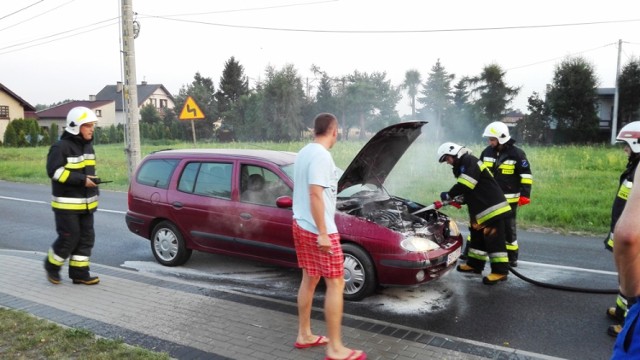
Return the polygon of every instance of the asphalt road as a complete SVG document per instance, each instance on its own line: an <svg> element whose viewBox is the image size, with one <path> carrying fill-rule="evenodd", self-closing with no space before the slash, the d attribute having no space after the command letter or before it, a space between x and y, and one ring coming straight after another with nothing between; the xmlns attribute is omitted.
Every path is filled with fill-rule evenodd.
<svg viewBox="0 0 640 360"><path fill-rule="evenodd" d="M615 295L556 290L534 285L512 275L507 282L492 286L483 285L479 276L451 272L436 282L417 288L390 288L362 301L345 303L345 312L365 317L383 320L433 332L570 359L608 359L615 339L606 335L606 327L612 323L605 316L606 308L614 304ZM211 286L230 288L235 290L294 302L300 271L210 254L195 253L185 266L174 268L162 267L155 262L147 241L128 232L124 220L127 205L126 193L108 191L108 185L103 185L99 210L96 216L97 239L92 262L157 273ZM603 249L602 238L526 232L518 234L522 254L518 272L537 281L563 286L601 290L613 290L618 286L612 255ZM49 186L0 182L0 248L46 252L55 237L53 215L49 206ZM322 294L319 290L316 303L321 306Z"/></svg>

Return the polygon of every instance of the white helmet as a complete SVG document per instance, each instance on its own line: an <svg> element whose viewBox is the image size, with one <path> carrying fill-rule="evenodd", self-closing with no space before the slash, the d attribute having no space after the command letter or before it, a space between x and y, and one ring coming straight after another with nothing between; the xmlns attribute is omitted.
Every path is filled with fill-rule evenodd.
<svg viewBox="0 0 640 360"><path fill-rule="evenodd" d="M511 139L509 132L508 126L502 122L496 121L489 124L484 130L483 137L493 137L498 139L499 144L504 144Z"/></svg>
<svg viewBox="0 0 640 360"><path fill-rule="evenodd" d="M627 143L630 147L633 153L640 153L640 143L639 145L640 137L640 121L634 121L624 126L620 131L616 139L619 141L623 141Z"/></svg>
<svg viewBox="0 0 640 360"><path fill-rule="evenodd" d="M90 109L86 107L74 107L68 112L65 131L66 131L74 135L78 135L80 130L80 126L87 123L97 122L98 120L94 112Z"/></svg>
<svg viewBox="0 0 640 360"><path fill-rule="evenodd" d="M440 162L444 162L445 155L448 155L457 156L460 151L463 147L463 146L456 144L452 142L446 142L441 145L440 146L437 151L438 161Z"/></svg>

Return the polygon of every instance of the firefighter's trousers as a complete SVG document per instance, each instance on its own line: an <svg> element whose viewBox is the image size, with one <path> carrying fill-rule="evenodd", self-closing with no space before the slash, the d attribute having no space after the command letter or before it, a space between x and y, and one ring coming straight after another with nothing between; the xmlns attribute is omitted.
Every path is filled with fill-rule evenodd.
<svg viewBox="0 0 640 360"><path fill-rule="evenodd" d="M53 270L59 270L67 258L70 258L69 265L69 277L73 279L85 279L89 277L89 259L95 242L94 219L93 213L74 214L58 213L56 211L55 216L56 229L58 236L52 245L49 252L47 268Z"/></svg>

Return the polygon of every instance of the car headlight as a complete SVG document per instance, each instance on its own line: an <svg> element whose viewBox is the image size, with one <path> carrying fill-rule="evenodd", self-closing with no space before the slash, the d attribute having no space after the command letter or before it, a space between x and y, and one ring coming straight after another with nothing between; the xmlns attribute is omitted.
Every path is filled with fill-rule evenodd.
<svg viewBox="0 0 640 360"><path fill-rule="evenodd" d="M449 231L449 236L456 236L460 235L460 231L455 220L450 220L448 225Z"/></svg>
<svg viewBox="0 0 640 360"><path fill-rule="evenodd" d="M440 246L436 243L428 238L411 236L407 238L400 243L401 247L406 250L412 252L424 252L433 250L440 249Z"/></svg>

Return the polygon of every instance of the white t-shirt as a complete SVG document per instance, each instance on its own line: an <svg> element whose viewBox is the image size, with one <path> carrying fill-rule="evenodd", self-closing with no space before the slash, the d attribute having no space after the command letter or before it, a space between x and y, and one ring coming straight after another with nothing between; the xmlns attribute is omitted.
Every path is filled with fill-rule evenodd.
<svg viewBox="0 0 640 360"><path fill-rule="evenodd" d="M324 188L323 195L325 207L325 222L328 234L337 233L337 227L335 223L335 218L337 191L337 169L330 153L323 145L316 143L311 143L304 146L297 155L294 166L293 217L297 222L299 226L306 230L317 234L319 233L312 216L311 209L309 185L320 185Z"/></svg>

